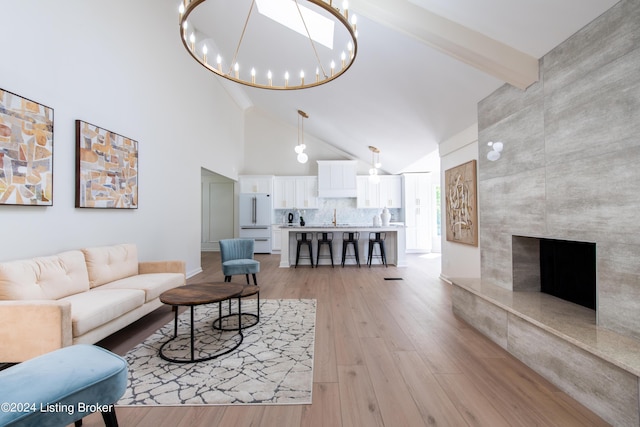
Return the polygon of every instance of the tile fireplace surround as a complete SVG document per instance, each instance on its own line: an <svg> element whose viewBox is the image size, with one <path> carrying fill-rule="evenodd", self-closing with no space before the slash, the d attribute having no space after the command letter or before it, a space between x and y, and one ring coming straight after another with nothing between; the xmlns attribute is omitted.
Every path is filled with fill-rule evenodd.
<svg viewBox="0 0 640 427"><path fill-rule="evenodd" d="M636 220L640 205L637 187L640 177L639 111L640 101L640 1L623 0L540 59L540 80L524 91L505 85L478 104L478 185L481 279L449 279L454 283L452 300L454 312L557 386L615 426L640 426L640 387L640 222ZM522 247L535 240L514 240L513 236L520 236L596 243L596 311L538 292L533 281L518 281L527 269L518 265ZM501 158L493 163L486 159L489 141L503 141L504 147Z"/></svg>

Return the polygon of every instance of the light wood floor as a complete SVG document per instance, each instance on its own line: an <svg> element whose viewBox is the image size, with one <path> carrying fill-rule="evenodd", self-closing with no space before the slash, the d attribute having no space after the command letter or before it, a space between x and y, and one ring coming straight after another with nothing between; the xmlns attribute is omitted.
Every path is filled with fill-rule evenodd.
<svg viewBox="0 0 640 427"><path fill-rule="evenodd" d="M300 426L360 427L383 426L602 426L606 423L452 314L449 285L439 279L440 259L417 255L408 255L408 268L364 267L278 268L279 255L256 255L262 266L258 277L262 298L316 298L317 308L313 400L313 405L116 408L120 426L207 426L272 426L277 427ZM162 308L99 344L121 355L172 318L168 309ZM202 263L204 272L190 279L188 283L223 280L218 253L203 253ZM103 426L100 415L94 414L84 420L84 426ZM234 281L242 282L245 277L235 277Z"/></svg>

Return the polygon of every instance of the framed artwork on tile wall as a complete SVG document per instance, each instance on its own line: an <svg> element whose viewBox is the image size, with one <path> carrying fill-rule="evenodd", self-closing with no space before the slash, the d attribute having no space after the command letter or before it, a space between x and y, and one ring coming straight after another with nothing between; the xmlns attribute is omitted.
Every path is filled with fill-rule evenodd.
<svg viewBox="0 0 640 427"><path fill-rule="evenodd" d="M51 108L8 91L0 89L0 205L47 206L53 206L53 154L54 112Z"/></svg>
<svg viewBox="0 0 640 427"><path fill-rule="evenodd" d="M76 120L76 198L75 207L80 208L130 209L138 209L138 142L132 139L80 120Z"/></svg>
<svg viewBox="0 0 640 427"><path fill-rule="evenodd" d="M446 240L454 242L466 244L474 246L478 246L478 225L477 204L476 159L452 168L445 171L446 211Z"/></svg>

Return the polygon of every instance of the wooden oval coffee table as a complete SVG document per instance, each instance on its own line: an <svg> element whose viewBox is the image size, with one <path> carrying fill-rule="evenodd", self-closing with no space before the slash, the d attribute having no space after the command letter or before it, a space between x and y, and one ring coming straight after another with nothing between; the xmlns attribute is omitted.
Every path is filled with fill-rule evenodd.
<svg viewBox="0 0 640 427"><path fill-rule="evenodd" d="M194 307L198 305L218 303L219 317L223 316L221 306L223 301L242 296L244 285L222 282L213 282L187 285L179 287L163 292L160 296L160 301L168 305L172 306L175 314L174 321L174 336L160 346L159 354L162 359L172 362L179 363L190 363L211 360L229 353L237 348L243 342L243 336L241 326L241 314L239 311L238 326L237 333L239 337L238 341L231 347L205 357L195 358L194 331ZM164 351L165 346L177 338L178 320L178 306L189 306L191 311L190 330L190 358L176 358L167 356Z"/></svg>

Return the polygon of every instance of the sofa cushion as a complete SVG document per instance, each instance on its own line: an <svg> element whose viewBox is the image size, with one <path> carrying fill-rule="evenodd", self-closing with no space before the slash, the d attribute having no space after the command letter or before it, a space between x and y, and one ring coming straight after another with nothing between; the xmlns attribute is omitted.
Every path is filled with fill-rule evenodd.
<svg viewBox="0 0 640 427"><path fill-rule="evenodd" d="M40 299L53 300L89 290L88 274L83 253L77 249L51 256L34 258L30 259L0 263L0 300L35 300Z"/></svg>
<svg viewBox="0 0 640 427"><path fill-rule="evenodd" d="M129 289L120 289L106 290L97 289L70 296L61 300L71 302L72 333L74 338L84 334L91 330L108 322L144 304L145 293L141 290Z"/></svg>
<svg viewBox="0 0 640 427"><path fill-rule="evenodd" d="M95 290L112 289L138 289L145 291L145 302L151 301L159 297L162 292L180 286L184 284L184 275L181 273L152 273L148 274L142 274L111 282L99 287Z"/></svg>
<svg viewBox="0 0 640 427"><path fill-rule="evenodd" d="M138 262L137 249L134 244L121 244L121 245L87 248L81 250L85 254L90 286L92 288L120 279L132 276L138 274Z"/></svg>

